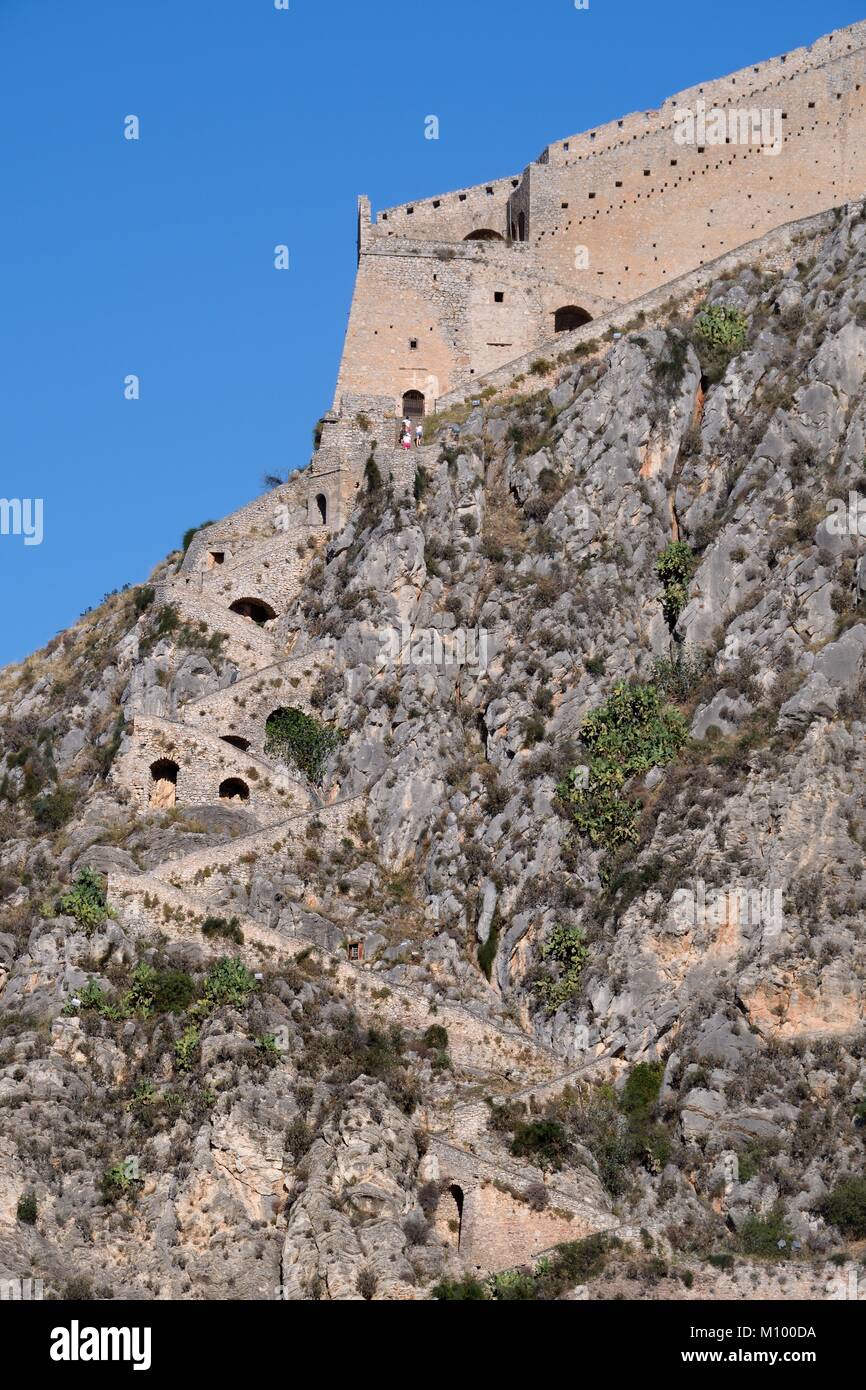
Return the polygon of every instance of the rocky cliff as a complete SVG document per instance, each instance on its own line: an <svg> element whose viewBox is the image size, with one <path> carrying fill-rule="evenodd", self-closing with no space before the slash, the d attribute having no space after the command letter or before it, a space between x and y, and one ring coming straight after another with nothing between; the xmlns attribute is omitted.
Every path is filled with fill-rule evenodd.
<svg viewBox="0 0 866 1390"><path fill-rule="evenodd" d="M0 1011L0 1274L41 1279L54 1296L243 1298L610 1297L849 1297L856 1243L866 1237L864 1002L866 608L859 506L866 508L866 218L858 206L834 214L787 258L745 265L702 296L650 315L429 424L410 488L388 442L374 442L348 523L337 533L268 532L266 505L254 503L255 526L212 524L142 585L112 596L24 664L2 672ZM228 609L233 564L239 591L271 595L267 606Z"/></svg>

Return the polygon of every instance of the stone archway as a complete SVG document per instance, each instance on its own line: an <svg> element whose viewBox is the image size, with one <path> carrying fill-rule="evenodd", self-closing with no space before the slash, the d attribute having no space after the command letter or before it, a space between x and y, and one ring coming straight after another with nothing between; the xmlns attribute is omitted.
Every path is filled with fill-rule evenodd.
<svg viewBox="0 0 866 1390"><path fill-rule="evenodd" d="M464 241L490 241L494 240L503 241L505 239L501 233L489 228L479 228L469 233L464 237Z"/></svg>
<svg viewBox="0 0 866 1390"><path fill-rule="evenodd" d="M425 415L425 397L422 392L413 389L405 392L402 398L402 404L403 418L408 419L413 422L419 422Z"/></svg>
<svg viewBox="0 0 866 1390"><path fill-rule="evenodd" d="M559 307L554 313L554 332L558 333L573 330L591 321L592 317L588 312L579 306L571 304Z"/></svg>
<svg viewBox="0 0 866 1390"><path fill-rule="evenodd" d="M249 785L241 779L236 777L224 779L219 788L219 800L225 802L247 802L250 796Z"/></svg>
<svg viewBox="0 0 866 1390"><path fill-rule="evenodd" d="M241 736L240 735L220 735L221 740L237 748L242 751L248 750L251 745L250 740Z"/></svg>
<svg viewBox="0 0 866 1390"><path fill-rule="evenodd" d="M456 1211L456 1246L459 1251L461 1242L463 1223L464 1201L465 1201L463 1189L457 1183L453 1183L449 1186L448 1191L454 1203ZM449 1220L449 1229L454 1221L453 1215Z"/></svg>
<svg viewBox="0 0 866 1390"><path fill-rule="evenodd" d="M260 599L251 597L238 599L230 604L230 610L240 616L261 626L277 616L276 611L268 604Z"/></svg>
<svg viewBox="0 0 866 1390"><path fill-rule="evenodd" d="M149 804L156 809L169 809L175 806L177 795L177 782L179 771L179 765L171 759L163 758L155 761L150 767L151 783L150 787Z"/></svg>
<svg viewBox="0 0 866 1390"><path fill-rule="evenodd" d="M327 516L328 510L327 499L324 494L318 494L315 499L315 503L322 525L327 525Z"/></svg>

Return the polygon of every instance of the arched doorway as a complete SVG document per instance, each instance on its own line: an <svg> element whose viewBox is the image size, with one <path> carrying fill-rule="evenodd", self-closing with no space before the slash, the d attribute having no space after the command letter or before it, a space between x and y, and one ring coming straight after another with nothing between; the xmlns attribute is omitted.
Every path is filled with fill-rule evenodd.
<svg viewBox="0 0 866 1390"><path fill-rule="evenodd" d="M276 617L276 612L270 605L259 599L253 598L242 598L234 601L230 606L230 610L242 617L254 622L260 626Z"/></svg>
<svg viewBox="0 0 866 1390"><path fill-rule="evenodd" d="M409 390L402 396L402 403L403 417L415 422L419 421L423 418L425 411L425 398L422 392L415 390Z"/></svg>
<svg viewBox="0 0 866 1390"><path fill-rule="evenodd" d="M501 233L489 228L481 228L472 231L464 237L464 241L490 241L494 240L503 241L504 239Z"/></svg>
<svg viewBox="0 0 866 1390"><path fill-rule="evenodd" d="M168 809L176 805L177 782L179 767L177 763L169 759L158 759L150 767L151 782L149 804L156 809Z"/></svg>
<svg viewBox="0 0 866 1390"><path fill-rule="evenodd" d="M219 797L221 801L240 802L248 802L250 794L248 785L241 778L228 778L221 783L219 789Z"/></svg>
<svg viewBox="0 0 866 1390"><path fill-rule="evenodd" d="M556 333L573 330L591 321L592 317L588 312L576 305L565 305L556 310L554 316L554 329Z"/></svg>
<svg viewBox="0 0 866 1390"><path fill-rule="evenodd" d="M315 502L322 525L327 525L327 500L324 494L318 494L315 499Z"/></svg>
<svg viewBox="0 0 866 1390"><path fill-rule="evenodd" d="M461 1241L462 1233L464 1202L464 1194L462 1188L456 1184L452 1184L449 1188L449 1192L454 1201L457 1213L456 1224L457 1250L459 1250Z"/></svg>
<svg viewBox="0 0 866 1390"><path fill-rule="evenodd" d="M243 751L250 749L250 740L240 736L234 735L222 735L221 740Z"/></svg>

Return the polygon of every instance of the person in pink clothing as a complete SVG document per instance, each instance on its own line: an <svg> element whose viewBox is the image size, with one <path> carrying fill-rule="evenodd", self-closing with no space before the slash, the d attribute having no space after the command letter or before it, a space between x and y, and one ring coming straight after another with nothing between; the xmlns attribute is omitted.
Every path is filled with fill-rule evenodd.
<svg viewBox="0 0 866 1390"><path fill-rule="evenodd" d="M411 449L412 445L412 441L411 436L408 430L405 430L403 434L401 442L404 449Z"/></svg>

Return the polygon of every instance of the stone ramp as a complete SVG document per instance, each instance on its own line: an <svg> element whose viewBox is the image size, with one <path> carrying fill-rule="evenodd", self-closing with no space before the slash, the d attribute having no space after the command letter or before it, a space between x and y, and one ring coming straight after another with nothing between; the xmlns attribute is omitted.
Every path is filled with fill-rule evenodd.
<svg viewBox="0 0 866 1390"><path fill-rule="evenodd" d="M293 851L308 842L318 850L336 848L343 836L347 835L349 822L366 804L366 797L356 796L289 817L261 830L241 836L222 845L192 852L176 859L165 861L151 871L153 877L186 889L195 896L206 896L208 880L216 874L241 869L249 878L252 868L271 863L279 856L282 862Z"/></svg>

